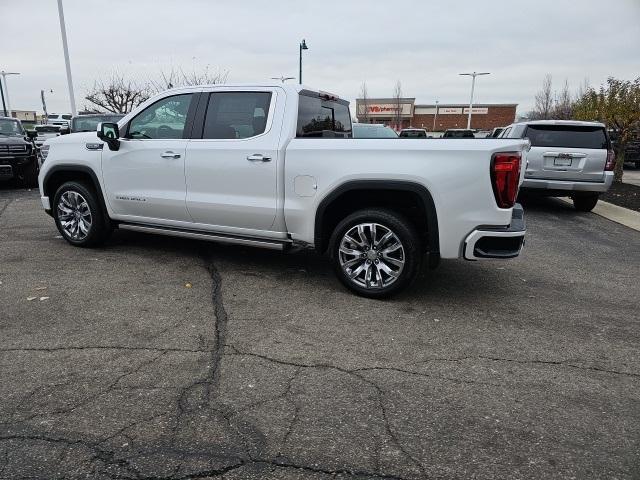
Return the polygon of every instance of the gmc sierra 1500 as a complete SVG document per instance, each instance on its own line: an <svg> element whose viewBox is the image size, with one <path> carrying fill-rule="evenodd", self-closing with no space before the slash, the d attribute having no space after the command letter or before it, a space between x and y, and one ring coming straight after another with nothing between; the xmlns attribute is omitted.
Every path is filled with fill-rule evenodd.
<svg viewBox="0 0 640 480"><path fill-rule="evenodd" d="M42 148L43 163L39 177L42 205L52 215L62 236L74 246L90 246L103 241L114 228L286 250L297 245L314 247L320 253L328 252L341 283L358 294L381 298L397 292L414 280L425 257L432 268L443 258L508 258L518 256L526 235L522 208L514 203L525 171L522 167L528 147L527 140L456 139L427 142L422 139L352 139L349 103L335 96L296 85L275 85L202 86L174 89L152 97L117 123L100 123L97 133L76 133L48 140Z"/></svg>

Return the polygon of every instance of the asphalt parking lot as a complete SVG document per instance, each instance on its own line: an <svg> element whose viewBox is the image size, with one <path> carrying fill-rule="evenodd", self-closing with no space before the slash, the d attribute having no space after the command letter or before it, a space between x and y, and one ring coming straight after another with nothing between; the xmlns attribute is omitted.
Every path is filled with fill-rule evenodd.
<svg viewBox="0 0 640 480"><path fill-rule="evenodd" d="M640 317L639 313L640 233L592 214L580 214L557 200L541 200L525 206L529 231L523 256L510 262L443 262L439 270L423 273L414 288L388 302L357 298L342 288L323 258L308 253L286 254L117 231L104 248L87 250L70 247L59 237L52 220L41 210L37 193L3 188L0 196L0 478L102 478L163 479L223 477L227 479L422 478L640 478Z"/></svg>

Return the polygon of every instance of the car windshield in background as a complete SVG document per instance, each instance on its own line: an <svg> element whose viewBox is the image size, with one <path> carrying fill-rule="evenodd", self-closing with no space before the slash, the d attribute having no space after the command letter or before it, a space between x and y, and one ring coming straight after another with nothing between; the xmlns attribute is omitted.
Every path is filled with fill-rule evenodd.
<svg viewBox="0 0 640 480"><path fill-rule="evenodd" d="M537 147L560 147L575 148L598 149L608 149L608 143L604 128L596 126L547 125L528 125L525 136L531 141L531 145Z"/></svg>
<svg viewBox="0 0 640 480"><path fill-rule="evenodd" d="M36 132L41 133L59 133L60 131L60 127L55 125L36 125L35 128Z"/></svg>
<svg viewBox="0 0 640 480"><path fill-rule="evenodd" d="M353 125L353 138L398 138L397 134L394 130L389 127L384 126L364 125Z"/></svg>
<svg viewBox="0 0 640 480"><path fill-rule="evenodd" d="M426 138L427 136L425 131L419 130L403 130L405 131L401 131L399 136L405 138Z"/></svg>
<svg viewBox="0 0 640 480"><path fill-rule="evenodd" d="M19 122L15 120L5 119L0 119L0 135L7 136L19 135L23 135L23 131Z"/></svg>
<svg viewBox="0 0 640 480"><path fill-rule="evenodd" d="M85 116L73 117L71 125L71 131L75 132L96 131L99 123L104 122L118 122L124 115L102 115L100 116Z"/></svg>
<svg viewBox="0 0 640 480"><path fill-rule="evenodd" d="M443 138L476 138L471 130L448 130L444 132Z"/></svg>
<svg viewBox="0 0 640 480"><path fill-rule="evenodd" d="M308 95L301 93L299 97L299 101L297 131L297 137L319 137L342 138L350 138L352 134L351 118L347 102L339 100L330 100L321 98L315 94Z"/></svg>

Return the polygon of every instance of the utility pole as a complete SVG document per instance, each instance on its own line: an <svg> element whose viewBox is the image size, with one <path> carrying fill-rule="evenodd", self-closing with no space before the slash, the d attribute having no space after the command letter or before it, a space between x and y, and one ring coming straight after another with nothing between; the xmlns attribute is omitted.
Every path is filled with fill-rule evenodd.
<svg viewBox="0 0 640 480"><path fill-rule="evenodd" d="M66 73L70 99L71 113L74 117L77 114L74 93L71 71L68 49L67 40L66 29L63 9L62 0L58 0L58 8L60 25L63 49L65 59Z"/></svg>
<svg viewBox="0 0 640 480"><path fill-rule="evenodd" d="M305 39L303 39L301 43L299 45L299 84L302 84L302 51L304 50L308 50Z"/></svg>
<svg viewBox="0 0 640 480"><path fill-rule="evenodd" d="M471 119L473 103L474 92L476 76L483 75L489 75L491 72L474 72L472 73L461 73L458 75L465 76L471 76L472 78L471 97L470 95L469 109L468 114L467 129L471 129Z"/></svg>
<svg viewBox="0 0 640 480"><path fill-rule="evenodd" d="M44 114L45 120L45 124L48 124L48 114L46 105L45 96L44 90L41 90L41 97Z"/></svg>
<svg viewBox="0 0 640 480"><path fill-rule="evenodd" d="M6 117L7 115L7 111L5 102L3 86L2 87L2 82L0 79L0 96L2 101L3 115L4 116Z"/></svg>
<svg viewBox="0 0 640 480"><path fill-rule="evenodd" d="M0 71L0 74L4 83L4 87L3 104L4 106L4 97L6 97L6 106L3 107L5 112L5 116L12 117L10 102L8 86L6 79L6 75L20 75L16 72L8 72L4 71Z"/></svg>
<svg viewBox="0 0 640 480"><path fill-rule="evenodd" d="M436 100L435 103L436 109L434 117L433 126L433 127L432 131L435 132L437 116L438 114L438 100Z"/></svg>

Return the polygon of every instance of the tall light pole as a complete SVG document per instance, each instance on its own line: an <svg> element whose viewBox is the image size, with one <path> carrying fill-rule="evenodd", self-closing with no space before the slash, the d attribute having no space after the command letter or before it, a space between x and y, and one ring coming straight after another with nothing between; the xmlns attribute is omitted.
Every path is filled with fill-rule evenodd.
<svg viewBox="0 0 640 480"><path fill-rule="evenodd" d="M437 116L438 114L438 100L436 100L435 103L436 109L434 117L433 126L433 127L432 131L435 132Z"/></svg>
<svg viewBox="0 0 640 480"><path fill-rule="evenodd" d="M474 72L472 73L461 73L458 75L465 76L471 76L472 78L471 97L470 95L469 109L468 114L467 129L471 129L471 119L473 102L475 83L476 76L485 75L489 75L491 72Z"/></svg>
<svg viewBox="0 0 640 480"><path fill-rule="evenodd" d="M308 50L305 39L303 39L301 43L299 45L299 84L302 84L302 51L304 50Z"/></svg>
<svg viewBox="0 0 640 480"><path fill-rule="evenodd" d="M59 18L61 33L66 69L67 80L69 92L71 110L71 114L74 116L77 114L74 93L71 71L68 49L67 41L66 28L64 19L64 15L62 3L62 0L58 0L58 6Z"/></svg>
<svg viewBox="0 0 640 480"><path fill-rule="evenodd" d="M3 104L4 102L4 97L6 97L6 101L5 114L10 117L12 116L11 114L11 110L9 94L6 78L7 75L19 75L19 73L17 72L7 72L3 70L4 71L0 71L4 85L4 91Z"/></svg>

